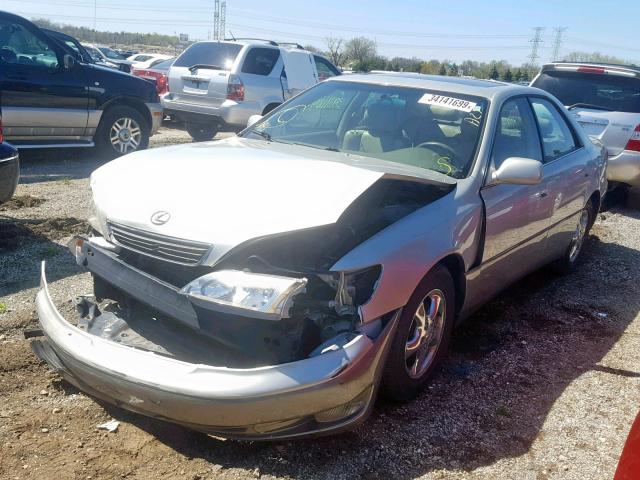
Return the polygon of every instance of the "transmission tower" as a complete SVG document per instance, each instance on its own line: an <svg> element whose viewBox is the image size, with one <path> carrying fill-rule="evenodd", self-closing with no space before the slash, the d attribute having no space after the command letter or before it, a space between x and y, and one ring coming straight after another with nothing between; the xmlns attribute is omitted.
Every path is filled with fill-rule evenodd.
<svg viewBox="0 0 640 480"><path fill-rule="evenodd" d="M219 30L220 36L220 40L224 40L226 35L226 0L222 0L221 4L220 17Z"/></svg>
<svg viewBox="0 0 640 480"><path fill-rule="evenodd" d="M567 27L554 27L554 33L552 49L552 53L551 60L554 61L558 60L558 59L563 41L563 36L567 29Z"/></svg>
<svg viewBox="0 0 640 480"><path fill-rule="evenodd" d="M540 47L543 42L542 38L542 34L546 28L542 27L536 27L532 30L534 30L534 37L530 40L531 46L531 52L529 56L529 64L532 69L537 65L537 61L539 57L538 51Z"/></svg>
<svg viewBox="0 0 640 480"><path fill-rule="evenodd" d="M214 27L213 40L222 40L225 38L226 24L226 0L214 0Z"/></svg>
<svg viewBox="0 0 640 480"><path fill-rule="evenodd" d="M213 36L213 40L219 40L219 36L220 16L220 0L214 0L214 17Z"/></svg>

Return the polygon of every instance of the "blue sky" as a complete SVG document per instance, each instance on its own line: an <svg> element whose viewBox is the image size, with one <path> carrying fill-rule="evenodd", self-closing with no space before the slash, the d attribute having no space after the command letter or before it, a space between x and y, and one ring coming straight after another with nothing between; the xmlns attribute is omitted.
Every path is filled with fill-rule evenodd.
<svg viewBox="0 0 640 480"><path fill-rule="evenodd" d="M640 46L638 28L640 5L639 1L551 0L524 1L504 0L485 1L475 0L440 1L398 0L327 0L312 2L301 0L227 0L227 32L231 31L236 36L249 36L296 42L323 47L326 36L345 38L362 35L375 39L380 53L389 56L449 59L455 61L504 59L515 64L525 63L534 27L545 27L539 60L545 61L550 58L554 27L567 27L561 53L576 51L597 51L640 63ZM101 30L151 32L170 34L186 33L195 39L206 39L213 21L213 0L2 0L0 8L31 18L43 17L58 22L93 27L95 6L97 28Z"/></svg>

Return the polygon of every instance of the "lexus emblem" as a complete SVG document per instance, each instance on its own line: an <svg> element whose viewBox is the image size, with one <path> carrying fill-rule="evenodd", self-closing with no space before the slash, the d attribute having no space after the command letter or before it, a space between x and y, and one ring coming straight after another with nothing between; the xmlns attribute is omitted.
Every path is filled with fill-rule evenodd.
<svg viewBox="0 0 640 480"><path fill-rule="evenodd" d="M155 225L164 225L170 220L171 216L169 212L163 211L158 211L154 213L153 213L151 217L151 222Z"/></svg>

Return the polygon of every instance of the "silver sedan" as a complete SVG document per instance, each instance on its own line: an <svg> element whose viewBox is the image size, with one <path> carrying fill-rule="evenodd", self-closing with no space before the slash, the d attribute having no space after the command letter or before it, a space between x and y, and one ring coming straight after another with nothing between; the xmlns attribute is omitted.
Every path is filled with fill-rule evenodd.
<svg viewBox="0 0 640 480"><path fill-rule="evenodd" d="M487 81L405 74L370 74L334 78L305 91L228 140L131 153L100 168L92 176L92 234L75 239L70 248L77 262L94 275L94 295L78 300L78 319L68 321L57 311L49 294L44 267L36 305L45 338L34 341L34 351L79 388L124 408L223 436L250 439L296 437L344 430L366 419L379 391L398 401L415 397L444 358L456 325L506 286L549 262L565 274L577 267L585 238L596 217L606 186L606 155L580 129L559 102L542 90Z"/></svg>

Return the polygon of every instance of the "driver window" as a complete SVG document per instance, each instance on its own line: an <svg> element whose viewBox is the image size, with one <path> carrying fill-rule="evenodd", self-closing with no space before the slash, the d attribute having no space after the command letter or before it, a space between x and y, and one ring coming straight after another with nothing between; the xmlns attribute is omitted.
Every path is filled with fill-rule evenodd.
<svg viewBox="0 0 640 480"><path fill-rule="evenodd" d="M59 64L57 56L50 46L21 25L5 21L0 21L0 63L7 64L14 64L45 67L51 69L57 68Z"/></svg>
<svg viewBox="0 0 640 480"><path fill-rule="evenodd" d="M541 161L542 157L536 128L529 104L523 97L506 102L503 106L498 121L492 153L493 168L498 169L505 159L512 157L519 157L537 160Z"/></svg>

